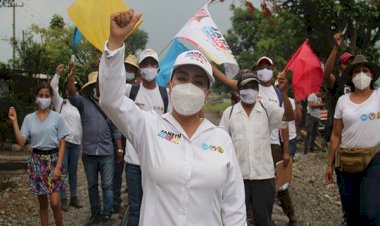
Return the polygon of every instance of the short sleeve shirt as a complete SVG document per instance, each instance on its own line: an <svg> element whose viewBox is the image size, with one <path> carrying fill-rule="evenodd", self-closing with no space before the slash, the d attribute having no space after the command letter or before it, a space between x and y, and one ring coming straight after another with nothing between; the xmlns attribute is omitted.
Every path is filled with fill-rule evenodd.
<svg viewBox="0 0 380 226"><path fill-rule="evenodd" d="M36 112L27 115L23 121L21 129L21 133L24 138L31 143L32 147L37 149L44 150L49 150L54 148L58 148L58 144L60 139L68 135L68 130L66 126L65 122L63 118L58 112L50 111L46 118L42 120L38 119Z"/></svg>

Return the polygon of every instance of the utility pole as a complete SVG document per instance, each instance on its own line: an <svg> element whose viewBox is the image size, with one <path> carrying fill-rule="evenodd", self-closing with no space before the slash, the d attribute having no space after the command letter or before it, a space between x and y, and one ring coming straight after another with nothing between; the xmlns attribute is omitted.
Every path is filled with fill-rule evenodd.
<svg viewBox="0 0 380 226"><path fill-rule="evenodd" d="M15 56L16 38L16 7L22 7L25 5L22 3L18 3L14 1L16 0L4 0L0 2L2 3L0 6L1 7L8 7L6 8L12 7L13 9L13 21L12 25L13 31L13 37L11 41L12 46L13 48L12 57L13 63L15 60Z"/></svg>

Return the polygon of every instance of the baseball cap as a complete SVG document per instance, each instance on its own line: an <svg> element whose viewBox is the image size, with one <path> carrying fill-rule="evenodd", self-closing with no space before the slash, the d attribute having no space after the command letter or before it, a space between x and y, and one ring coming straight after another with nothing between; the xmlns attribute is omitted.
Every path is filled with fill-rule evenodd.
<svg viewBox="0 0 380 226"><path fill-rule="evenodd" d="M340 55L340 62L344 64L345 63L350 59L353 59L354 57L354 55L349 52L344 52L344 53Z"/></svg>
<svg viewBox="0 0 380 226"><path fill-rule="evenodd" d="M205 72L210 82L210 84L214 82L215 80L212 74L212 67L209 61L204 55L203 53L197 50L191 50L182 53L178 55L174 63L173 68L171 75L172 76L173 75L173 71L180 66L185 65L193 65L201 67Z"/></svg>
<svg viewBox="0 0 380 226"><path fill-rule="evenodd" d="M147 58L150 57L156 60L157 62L158 63L159 63L158 56L158 55L154 50L150 49L145 49L140 55L139 59L139 63L140 65L142 61Z"/></svg>
<svg viewBox="0 0 380 226"><path fill-rule="evenodd" d="M260 58L259 59L256 64L257 67L262 61L268 61L273 67L273 61L269 58L270 57L264 56Z"/></svg>
<svg viewBox="0 0 380 226"><path fill-rule="evenodd" d="M238 81L237 86L239 90L240 88L240 87L249 83L250 82L257 82L255 83L259 84L259 80L257 79L257 75L253 72L247 72L243 74L242 74Z"/></svg>

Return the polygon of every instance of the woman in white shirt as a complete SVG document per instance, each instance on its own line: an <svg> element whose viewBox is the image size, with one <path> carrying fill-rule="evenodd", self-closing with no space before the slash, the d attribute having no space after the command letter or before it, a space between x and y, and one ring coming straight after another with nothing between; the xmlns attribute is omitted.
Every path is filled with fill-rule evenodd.
<svg viewBox="0 0 380 226"><path fill-rule="evenodd" d="M374 89L373 85L380 75L380 67L367 61L363 55L357 55L350 66L346 69L342 75L342 80L348 80L353 92L340 97L338 101L334 117L333 131L331 137L330 149L326 174L326 180L332 184L333 167L334 161L337 178L337 182L341 198L344 215L347 225L380 225L380 196L377 194L380 189L380 155L377 147L380 143L380 137L378 133L380 129L380 89ZM356 153L360 150L372 148L369 159L370 161L368 167L363 167L363 170L359 169L360 163L350 164L352 157L344 158L343 151L348 150ZM348 158L350 161L343 161Z"/></svg>
<svg viewBox="0 0 380 226"><path fill-rule="evenodd" d="M179 55L174 63L172 76L170 82L171 102L174 111L160 116L154 112L146 112L141 110L128 98L124 96L124 90L125 73L123 64L124 52L124 41L142 15L134 15L133 10L128 11L116 13L111 16L111 26L110 37L102 57L100 65L100 105L108 116L138 151L142 173L143 199L141 208L140 225L144 226L157 225L190 225L205 226L216 225L235 226L246 225L243 181L231 139L227 133L200 116L209 88L214 79L212 75L212 68L206 57L200 51L188 51Z"/></svg>

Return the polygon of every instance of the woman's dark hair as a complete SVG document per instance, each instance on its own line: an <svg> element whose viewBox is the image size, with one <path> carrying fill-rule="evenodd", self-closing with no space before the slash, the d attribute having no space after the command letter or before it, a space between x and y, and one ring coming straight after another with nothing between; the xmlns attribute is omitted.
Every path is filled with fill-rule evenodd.
<svg viewBox="0 0 380 226"><path fill-rule="evenodd" d="M50 95L51 96L53 96L53 91L50 85L44 82L40 84L37 86L36 92L36 96L37 96L40 90L43 89L49 89Z"/></svg>

